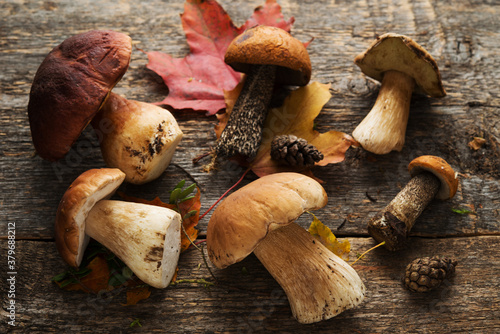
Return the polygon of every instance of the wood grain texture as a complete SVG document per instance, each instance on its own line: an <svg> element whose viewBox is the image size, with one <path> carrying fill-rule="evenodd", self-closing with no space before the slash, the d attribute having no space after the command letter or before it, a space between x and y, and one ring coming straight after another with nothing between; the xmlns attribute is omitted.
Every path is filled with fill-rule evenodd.
<svg viewBox="0 0 500 334"><path fill-rule="evenodd" d="M90 0L34 1L6 0L0 4L0 240L7 237L7 222L15 222L18 242L19 271L18 292L20 332L74 331L79 332L127 332L129 323L136 317L143 319L144 331L195 332L246 332L270 330L308 332L333 330L356 332L447 332L451 331L485 333L499 331L499 261L494 252L500 233L500 26L500 7L495 0L432 1L428 0L280 1L285 17L295 16L293 35L303 41L314 40L308 48L313 68L312 80L331 84L331 98L317 119L317 129L322 132L334 129L350 134L372 107L380 84L365 77L353 63L354 57L365 49L377 35L389 32L405 34L413 38L433 55L440 68L447 96L439 100L418 95L412 97L406 143L402 151L380 156L358 149L348 149L345 162L315 169L314 174L322 180L329 197L329 204L316 215L339 236L349 236L358 251L366 249L373 244L366 231L366 222L389 202L409 180L407 165L415 157L425 154L440 155L460 173L457 197L445 202L432 202L419 218L412 230L413 248L400 254L377 252L357 268L367 285L369 295L363 306L324 323L303 328L294 322L282 291L253 257L227 271L216 272L222 283L237 284L237 288L227 288L222 284L209 290L196 286L181 286L154 292L151 298L134 307L123 307L114 298L106 299L61 291L49 282L51 277L65 268L56 251L53 241L53 224L58 203L68 185L85 170L104 166L95 134L88 128L61 162L49 163L34 154L26 109L31 82L39 65L50 50L69 36L92 29L113 29L129 34L134 42L131 67L113 91L128 98L148 102L161 101L169 91L158 76L146 69L147 57L142 51L161 51L181 58L189 52L178 14L183 13L183 1L94 1ZM156 196L165 197L180 179L198 183L202 190L202 213L242 175L243 169L231 163L210 174L202 172L203 162L194 166L191 159L208 151L215 143L214 125L217 119L190 111L173 111L185 135L171 165L157 181L141 186L123 185L121 189L129 195L151 199ZM425 296L409 294L400 289L397 277L405 264L417 256L432 255L436 252L444 252L459 257L456 280L444 291ZM221 4L237 24L241 25L263 1L246 2L221 0ZM187 277L207 277L207 272L195 270L201 258L193 252L183 257L180 271ZM486 138L485 146L475 152L466 144L475 136ZM205 233L209 215L199 223L201 238ZM453 208L468 209L474 213L462 215L451 212ZM304 216L297 222L305 228L311 218ZM251 268L249 276L241 277L242 266ZM6 262L2 255L0 265L2 276L6 271ZM249 174L243 183L251 182L256 176ZM1 240L3 255L7 241Z"/></svg>
<svg viewBox="0 0 500 334"><path fill-rule="evenodd" d="M354 266L367 288L365 300L356 308L345 312L329 320L311 325L301 325L293 319L285 294L254 255L222 271L212 267L218 283L208 289L196 284L183 283L160 290L154 289L150 297L134 306L123 306L125 299L124 291L103 292L97 295L64 291L49 281L54 274L64 271L66 266L59 257L53 243L38 241L18 241L19 265L17 282L18 330L31 333L75 331L79 332L110 333L130 332L207 333L232 332L245 333L269 331L307 333L402 333L448 333L453 332L476 333L492 333L500 331L500 283L498 279L500 264L489 248L495 247L500 240L496 237L483 237L432 239L414 238L411 249L398 253L392 253L379 248ZM404 288L401 281L406 265L417 257L430 256L436 254L455 258L459 261L454 275L437 289L426 294L411 293ZM190 251L181 255L178 279L211 279L205 266L198 267L203 260L199 251ZM368 238L351 238L353 252L358 252L373 246L374 242ZM143 328L129 329L129 324L136 318L140 319ZM3 271L0 282L3 292L6 279ZM2 253L7 249L2 242Z"/></svg>

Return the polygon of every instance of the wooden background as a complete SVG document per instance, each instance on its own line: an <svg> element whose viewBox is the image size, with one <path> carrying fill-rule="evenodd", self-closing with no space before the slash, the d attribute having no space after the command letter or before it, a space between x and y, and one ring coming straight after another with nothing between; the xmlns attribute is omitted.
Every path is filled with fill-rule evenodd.
<svg viewBox="0 0 500 334"><path fill-rule="evenodd" d="M129 98L149 102L160 101L168 91L158 76L145 68L147 56L137 49L160 51L182 58L188 51L179 16L183 11L183 1L93 1L89 0L39 1L3 0L0 4L0 218L2 327L13 332L80 332L111 333L140 332L199 333L276 331L357 333L408 332L430 333L439 332L491 333L500 331L500 261L497 248L500 240L500 19L500 4L495 0L432 1L428 0L398 1L381 0L353 1L279 1L286 18L294 16L293 34L302 41L316 38L309 48L313 69L312 80L332 84L332 97L316 121L320 132L332 129L351 133L374 103L380 85L364 76L353 63L354 57L368 46L377 34L393 32L409 35L433 54L439 65L448 96L440 100L415 95L412 100L405 148L400 152L377 156L359 149L349 149L345 162L316 169L314 174L324 181L330 203L316 215L340 237L349 239L353 249L351 258L376 244L366 233L366 220L387 204L408 181L407 164L418 155L431 154L443 157L460 173L460 186L455 198L446 202L432 202L413 228L410 248L396 254L379 248L354 266L367 286L366 300L358 307L329 320L312 325L300 325L293 319L284 293L253 255L226 270L214 270L218 283L209 289L197 284L182 284L162 290L153 290L151 297L134 306L122 306L125 293L96 295L61 290L49 279L68 268L56 251L53 236L54 217L59 200L69 184L84 170L104 166L93 131L87 130L66 158L57 163L46 162L34 154L26 110L31 82L40 63L51 49L69 36L92 29L112 29L129 34L136 44L130 69L114 91ZM185 135L172 163L161 178L149 185L121 187L128 194L149 199L167 194L180 179L196 181L202 189L202 213L240 177L244 170L229 163L217 172L206 174L191 159L207 151L216 142L213 130L215 118L192 112L175 112L176 117ZM406 264L418 256L444 255L457 258L459 263L455 276L439 290L426 294L411 294L401 286L400 279ZM7 326L7 223L16 223L16 327ZM181 256L179 279L211 278L198 251L189 251ZM241 25L262 1L225 1L219 1L237 25ZM474 151L466 145L475 136L486 138L485 146ZM204 237L209 216L199 222L200 238ZM468 209L474 213L461 215L451 211L455 208ZM302 217L298 222L306 228L311 218ZM143 326L130 328L130 323L138 318ZM243 183L256 179L250 173Z"/></svg>

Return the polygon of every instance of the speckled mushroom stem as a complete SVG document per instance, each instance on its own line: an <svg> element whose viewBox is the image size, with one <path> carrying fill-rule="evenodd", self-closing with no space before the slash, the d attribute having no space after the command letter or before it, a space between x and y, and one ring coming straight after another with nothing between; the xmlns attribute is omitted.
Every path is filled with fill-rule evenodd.
<svg viewBox="0 0 500 334"><path fill-rule="evenodd" d="M86 220L85 233L103 245L119 258L144 282L156 288L165 288L171 280L175 272L177 263L180 253L180 228L181 223L180 216L173 211L163 210L164 208L144 204L110 200L100 200L89 212Z"/></svg>
<svg viewBox="0 0 500 334"><path fill-rule="evenodd" d="M348 264L330 251L306 231L306 230L294 223L288 225L269 232L265 239L260 242L254 252L257 257L284 290L288 298L293 315L301 323L312 323L331 318L346 310L354 307L360 303L364 297L365 287L355 270Z"/></svg>
<svg viewBox="0 0 500 334"><path fill-rule="evenodd" d="M429 203L437 194L441 184L438 178L432 174L427 172L414 176L408 183L388 205L368 222L368 231L371 236L379 242L385 241L385 247L391 251L395 251L405 247L408 234L412 228L416 220L420 215Z"/></svg>
<svg viewBox="0 0 500 334"><path fill-rule="evenodd" d="M414 78L398 71L391 70L384 73L384 75L378 96L374 105L368 114L353 132L353 136L362 146L365 149L376 154L385 154L395 150L400 151L405 143L405 136L409 115L411 97L415 84Z"/></svg>
<svg viewBox="0 0 500 334"><path fill-rule="evenodd" d="M244 85L230 115L229 120L218 141L215 151L217 157L231 157L238 154L251 158L256 155L262 139L263 126L268 112L268 107L271 100L276 74L276 66L272 65L253 65L251 70L247 75Z"/></svg>

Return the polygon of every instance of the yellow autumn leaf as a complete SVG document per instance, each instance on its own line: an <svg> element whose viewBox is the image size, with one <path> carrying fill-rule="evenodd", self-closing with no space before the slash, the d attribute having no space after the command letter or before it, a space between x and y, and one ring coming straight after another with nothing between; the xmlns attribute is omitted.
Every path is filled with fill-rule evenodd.
<svg viewBox="0 0 500 334"><path fill-rule="evenodd" d="M343 161L345 157L345 153L350 147L359 145L352 137L345 133L332 130L324 133L320 133L314 129L314 121L331 97L329 90L331 85L312 82L291 92L281 107L271 109L265 121L262 141L256 157L249 163L245 160L235 160L239 163L246 166L250 165L251 170L260 177L277 172L302 172L313 176L308 168L301 170L296 167L285 166L271 159L270 152L272 139L277 135L291 134L304 139L309 143L313 145L324 155L324 159L317 163L318 167ZM225 92L226 107L226 113L217 116L219 123L214 127L218 139L226 125L235 102L241 90L241 85L238 85L233 91Z"/></svg>
<svg viewBox="0 0 500 334"><path fill-rule="evenodd" d="M350 246L350 242L346 239L342 241L339 241L329 228L322 223L314 214L310 213L313 217L313 220L310 225L308 231L311 235L317 239L331 251L335 254L341 258L346 261L349 259Z"/></svg>
<svg viewBox="0 0 500 334"><path fill-rule="evenodd" d="M251 164L251 168L254 173L260 177L272 173L289 171L302 172L295 167L284 166L271 159L270 153L271 149L271 141L275 136L287 134L291 134L304 139L309 143L313 145L324 155L324 159L316 164L322 166L332 163L337 163L345 160L345 153L352 145L356 145L356 141L350 136L342 132L332 130L324 133L320 133L314 129L314 121L331 97L329 90L330 85L313 82L306 86L301 87L291 93L286 99L281 107L271 109L266 119L263 132L263 139L259 150L254 160Z"/></svg>

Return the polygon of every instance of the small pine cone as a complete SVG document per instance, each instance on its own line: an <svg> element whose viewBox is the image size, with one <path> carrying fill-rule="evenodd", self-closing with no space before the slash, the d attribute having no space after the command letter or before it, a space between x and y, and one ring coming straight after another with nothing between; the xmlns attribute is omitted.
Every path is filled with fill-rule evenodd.
<svg viewBox="0 0 500 334"><path fill-rule="evenodd" d="M444 258L437 256L429 257L418 258L411 262L406 268L405 276L403 280L405 285L410 291L419 292L427 292L439 286L444 280L444 279L449 277L454 273L457 262L456 260Z"/></svg>
<svg viewBox="0 0 500 334"><path fill-rule="evenodd" d="M282 135L274 137L274 138L271 144L271 158L274 160L293 167L310 167L324 158L323 154L312 145L308 143L305 139L297 137L293 135Z"/></svg>

